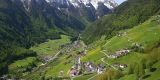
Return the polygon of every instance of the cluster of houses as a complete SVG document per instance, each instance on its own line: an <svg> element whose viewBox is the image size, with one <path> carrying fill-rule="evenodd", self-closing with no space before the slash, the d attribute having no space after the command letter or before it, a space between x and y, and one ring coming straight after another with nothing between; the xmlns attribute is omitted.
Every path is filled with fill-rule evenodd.
<svg viewBox="0 0 160 80"><path fill-rule="evenodd" d="M104 71L106 70L105 67L105 65L101 64L99 64L97 65L92 62L83 62L83 68L82 68L84 71L84 73L91 73L98 72L96 73L100 74Z"/></svg>
<svg viewBox="0 0 160 80"><path fill-rule="evenodd" d="M125 65L127 64L122 64L116 63L114 64L113 65L113 66L119 68L123 69L129 66Z"/></svg>
<svg viewBox="0 0 160 80"><path fill-rule="evenodd" d="M68 74L72 77L74 77L84 73L93 73L98 72L96 73L100 74L105 70L105 66L103 64L99 64L97 65L92 62L81 62L80 57L81 59L81 56L77 56L79 57L76 57L75 62L74 64L68 72Z"/></svg>
<svg viewBox="0 0 160 80"><path fill-rule="evenodd" d="M117 36L119 37L127 35L127 32L119 32Z"/></svg>
<svg viewBox="0 0 160 80"><path fill-rule="evenodd" d="M84 72L84 73L95 72L96 70L96 65L92 62L83 62L82 64Z"/></svg>
<svg viewBox="0 0 160 80"><path fill-rule="evenodd" d="M74 64L68 71L68 75L69 73L70 77L74 77L78 76L82 74L89 73L95 73L99 74L103 73L106 69L105 65L101 64L98 64L98 65L93 62L88 62L90 61L86 62L81 62L81 57L85 56L86 54L86 50L84 50L78 53L77 54L74 60ZM131 50L124 49L122 50L117 51L113 54L109 55L102 51L108 58L119 58L119 57L127 55ZM113 64L114 67L120 68L122 69L127 67L127 65L125 64ZM81 47L80 46L80 41L76 40L78 41L75 41L72 45L72 47L77 48ZM63 76L64 72L62 71L60 71L60 75ZM127 33L122 33L125 34Z"/></svg>
<svg viewBox="0 0 160 80"><path fill-rule="evenodd" d="M118 58L125 55L129 54L130 50L120 50L118 51L113 54L108 56L108 58Z"/></svg>
<svg viewBox="0 0 160 80"><path fill-rule="evenodd" d="M83 73L93 73L97 72L97 74L101 74L102 72L106 70L104 65L102 64L95 65L93 62L84 62L79 65L77 64L73 66L72 67L69 71L70 72L68 72L71 77L74 77L79 75Z"/></svg>
<svg viewBox="0 0 160 80"><path fill-rule="evenodd" d="M81 57L85 55L83 54L86 52L81 52L80 51L79 56L76 57L74 61L75 61L73 66L71 68L68 73L71 77L74 77L79 75L83 73L93 73L97 72L97 74L101 74L102 72L106 70L105 67L105 65L101 64L99 64L97 65L92 62L81 62ZM108 55L109 58L116 58L126 55L131 51L129 50L120 50L116 52L114 53L116 54ZM117 63L112 65L115 67L120 68L122 69L127 67L127 65L125 64L119 64Z"/></svg>

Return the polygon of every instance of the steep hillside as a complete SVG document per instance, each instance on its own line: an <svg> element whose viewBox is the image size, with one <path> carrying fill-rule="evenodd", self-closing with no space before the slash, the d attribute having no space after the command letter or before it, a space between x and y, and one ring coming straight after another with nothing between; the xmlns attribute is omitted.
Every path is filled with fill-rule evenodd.
<svg viewBox="0 0 160 80"><path fill-rule="evenodd" d="M104 16L102 19L98 20L89 26L87 28L84 32L83 35L83 39L86 43L90 43L94 41L99 39L102 35L106 35L108 37L106 38L110 38L114 35L120 30L131 28L134 26L144 22L146 20L151 16L157 14L160 8L160 1L158 0L146 0L148 1L142 0L128 0L126 1L116 8L114 13L110 15Z"/></svg>
<svg viewBox="0 0 160 80"><path fill-rule="evenodd" d="M97 75L97 80L106 80L108 76L116 79L129 80L133 80L138 78L143 79L151 80L151 79L155 80L159 79L159 77L160 75L158 74L160 69L158 66L160 58L159 52L160 48L159 49L160 43L160 35L159 37L160 31L160 16L155 16L150 19L139 25L127 30L125 30L119 31L123 34L118 34L110 39L108 40L103 38L103 40L98 41L94 43L95 47L90 48L88 52L87 51L87 55L81 58L82 61L89 61L94 62L97 64L103 63L105 64L107 69L106 69L105 73L98 76ZM111 55L116 55L118 51L122 51L123 50L130 50L130 52L128 54L120 56L116 58L112 58ZM124 64L128 66L129 67L123 68L119 68L121 67L116 66L116 64ZM117 77L113 74L111 74L115 72L117 73ZM108 69L112 69L110 73L106 73L111 70ZM120 74L116 72L120 70ZM96 79L96 75L95 77L92 79ZM142 66L144 67L139 67Z"/></svg>

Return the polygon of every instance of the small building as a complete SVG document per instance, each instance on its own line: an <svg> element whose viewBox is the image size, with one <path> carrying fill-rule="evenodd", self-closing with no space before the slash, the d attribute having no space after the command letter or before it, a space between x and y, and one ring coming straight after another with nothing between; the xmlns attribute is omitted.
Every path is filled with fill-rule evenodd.
<svg viewBox="0 0 160 80"><path fill-rule="evenodd" d="M78 75L78 70L74 69L76 68L71 68L69 72L69 75L72 77L74 77Z"/></svg>
<svg viewBox="0 0 160 80"><path fill-rule="evenodd" d="M126 55L131 51L129 50L122 50L118 51L111 55L109 55L109 58L118 58L122 56Z"/></svg>
<svg viewBox="0 0 160 80"><path fill-rule="evenodd" d="M112 66L114 66L122 69L128 67L126 64L119 64L117 63Z"/></svg>

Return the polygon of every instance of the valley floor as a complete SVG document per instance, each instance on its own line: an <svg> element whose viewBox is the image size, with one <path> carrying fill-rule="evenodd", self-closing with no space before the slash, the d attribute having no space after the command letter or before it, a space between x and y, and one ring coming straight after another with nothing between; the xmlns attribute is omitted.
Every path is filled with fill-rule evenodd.
<svg viewBox="0 0 160 80"><path fill-rule="evenodd" d="M160 27L159 16L155 16L150 19L144 23L134 27L134 28L123 31L120 32L123 34L116 34L118 35L111 38L112 39L107 40L103 37L97 41L91 44L86 46L81 40L77 40L74 42L70 42L70 37L64 35L60 36L63 38L56 40L49 40L49 41L35 46L30 49L38 53L38 57L29 57L25 59L16 61L12 64L9 67L10 75L16 76L13 74L17 73L16 77L17 76L23 79L31 79L35 80L46 79L59 80L63 79L84 80L105 80L109 79L126 80L135 80L139 79L152 80L156 80L160 79Z"/></svg>

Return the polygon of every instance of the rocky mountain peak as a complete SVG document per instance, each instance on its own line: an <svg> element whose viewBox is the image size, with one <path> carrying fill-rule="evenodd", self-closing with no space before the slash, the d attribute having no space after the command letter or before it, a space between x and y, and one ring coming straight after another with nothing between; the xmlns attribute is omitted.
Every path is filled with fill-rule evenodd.
<svg viewBox="0 0 160 80"><path fill-rule="evenodd" d="M65 4L69 5L73 5L75 7L79 7L81 3L82 4L86 5L90 3L94 6L95 10L96 9L98 8L98 3L100 2L104 4L106 6L111 9L119 5L114 1L116 0L46 0L46 2L51 3L55 2L54 3L64 4L67 5Z"/></svg>

